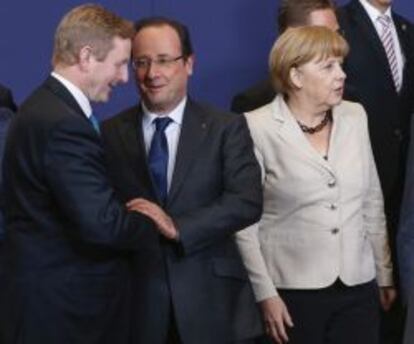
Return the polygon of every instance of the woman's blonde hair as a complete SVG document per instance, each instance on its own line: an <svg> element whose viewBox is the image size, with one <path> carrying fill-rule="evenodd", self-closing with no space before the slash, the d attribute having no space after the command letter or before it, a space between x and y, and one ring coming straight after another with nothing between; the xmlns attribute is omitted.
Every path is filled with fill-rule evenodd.
<svg viewBox="0 0 414 344"><path fill-rule="evenodd" d="M291 69L302 65L313 60L323 60L331 56L338 57L345 57L349 50L348 44L341 35L325 27L319 26L305 26L287 29L275 42L271 50L269 58L269 68L270 74L274 88L279 92L286 95L294 89L290 76Z"/></svg>

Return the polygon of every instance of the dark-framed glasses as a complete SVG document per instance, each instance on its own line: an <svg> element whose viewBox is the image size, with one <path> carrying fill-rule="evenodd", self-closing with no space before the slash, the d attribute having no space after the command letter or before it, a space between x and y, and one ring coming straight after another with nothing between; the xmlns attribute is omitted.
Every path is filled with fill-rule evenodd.
<svg viewBox="0 0 414 344"><path fill-rule="evenodd" d="M184 55L181 55L177 57L161 57L156 59L146 58L146 57L135 59L132 60L132 65L133 69L138 70L146 70L151 67L152 63L153 64L158 67L163 68L167 68L171 67L174 63L184 58Z"/></svg>

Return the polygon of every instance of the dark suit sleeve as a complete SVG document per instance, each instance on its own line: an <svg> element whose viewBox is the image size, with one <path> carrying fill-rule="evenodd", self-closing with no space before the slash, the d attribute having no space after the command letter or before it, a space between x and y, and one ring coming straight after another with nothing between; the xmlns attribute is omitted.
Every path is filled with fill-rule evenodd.
<svg viewBox="0 0 414 344"><path fill-rule="evenodd" d="M249 112L265 105L273 100L276 95L270 80L266 79L257 84L245 91L236 95L233 99L231 105L231 111L233 112L242 114L243 113Z"/></svg>
<svg viewBox="0 0 414 344"><path fill-rule="evenodd" d="M220 196L209 204L183 215L173 218L180 233L180 242L185 254L189 254L215 243L225 237L232 235L237 231L242 229L259 220L262 210L262 193L260 173L260 169L254 155L252 141L244 116L236 116L222 133L221 157L216 157L222 160L222 192ZM208 173L208 166L205 171Z"/></svg>
<svg viewBox="0 0 414 344"><path fill-rule="evenodd" d="M231 110L232 112L241 114L246 111L247 108L249 108L248 101L246 98L245 94L241 93L239 94L237 94L233 99L231 103Z"/></svg>
<svg viewBox="0 0 414 344"><path fill-rule="evenodd" d="M17 107L14 101L13 96L10 90L0 85L0 107L5 107L15 112L17 109Z"/></svg>
<svg viewBox="0 0 414 344"><path fill-rule="evenodd" d="M78 232L69 234L77 237L81 240L95 244L125 248L136 248L143 236L148 234L152 230L152 224L147 218L136 213L128 213L124 205L119 202L115 197L107 176L102 147L99 138L89 124L83 120L71 119L59 123L52 132L48 140L46 152L44 159L47 172L46 177L63 216L73 222L72 228L76 228Z"/></svg>
<svg viewBox="0 0 414 344"><path fill-rule="evenodd" d="M233 98L231 106L231 111L235 113L241 114L252 111L258 108L263 106L269 102L274 98L270 97L266 97L264 94L244 92L237 95Z"/></svg>

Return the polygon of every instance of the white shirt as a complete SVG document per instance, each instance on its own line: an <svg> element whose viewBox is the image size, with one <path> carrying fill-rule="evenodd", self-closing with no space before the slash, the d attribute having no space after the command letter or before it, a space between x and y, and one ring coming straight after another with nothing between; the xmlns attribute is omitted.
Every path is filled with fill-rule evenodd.
<svg viewBox="0 0 414 344"><path fill-rule="evenodd" d="M144 115L142 119L142 128L146 151L147 155L148 155L150 149L152 138L156 129L154 121L157 118L164 117L168 117L172 119L172 121L165 130L165 132L168 144L169 156L167 171L167 175L168 191L171 184L176 158L176 156L181 129L185 105L188 97L184 97L177 107L167 114L159 115L148 110L142 102L142 106Z"/></svg>
<svg viewBox="0 0 414 344"><path fill-rule="evenodd" d="M81 108L84 113L87 117L88 119L92 114L92 108L90 103L88 99L84 93L75 85L64 77L53 71L51 75L64 85L71 94L75 99L78 104Z"/></svg>
<svg viewBox="0 0 414 344"><path fill-rule="evenodd" d="M378 19L380 16L385 15L389 16L391 19L391 33L393 38L394 48L396 55L397 64L398 68L399 78L402 82L403 78L404 56L401 47L398 36L393 19L390 6L384 13L381 12L366 0L359 0L362 6L363 6L372 22L380 38L382 34L383 28Z"/></svg>

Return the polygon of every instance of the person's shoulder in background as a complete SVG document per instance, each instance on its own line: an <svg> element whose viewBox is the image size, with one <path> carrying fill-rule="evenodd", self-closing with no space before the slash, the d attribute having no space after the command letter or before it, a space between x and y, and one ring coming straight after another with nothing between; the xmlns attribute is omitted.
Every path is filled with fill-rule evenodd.
<svg viewBox="0 0 414 344"><path fill-rule="evenodd" d="M231 111L237 113L242 113L249 112L262 106L272 101L275 97L276 93L269 78L258 83L246 90L236 95L233 99L231 105Z"/></svg>
<svg viewBox="0 0 414 344"><path fill-rule="evenodd" d="M17 109L17 107L13 98L12 92L6 87L0 84L0 107L3 107L8 108L13 111L15 112Z"/></svg>

